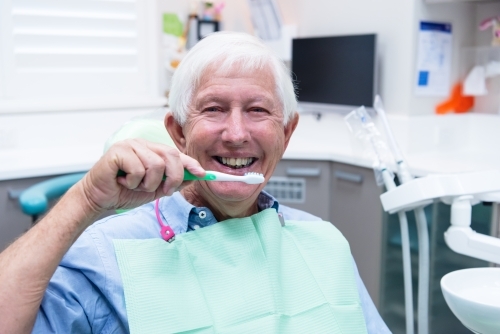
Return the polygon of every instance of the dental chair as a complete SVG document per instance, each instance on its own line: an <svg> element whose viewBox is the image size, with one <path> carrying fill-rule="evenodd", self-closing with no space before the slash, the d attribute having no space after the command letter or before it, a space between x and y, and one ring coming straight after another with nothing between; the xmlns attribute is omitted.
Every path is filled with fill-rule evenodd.
<svg viewBox="0 0 500 334"><path fill-rule="evenodd" d="M48 210L50 201L58 198L66 193L66 191L83 178L86 172L80 172L56 177L36 184L23 191L19 197L19 202L22 212L32 217L32 226L36 223L37 219ZM163 109L158 109L152 113L132 120L126 123L111 136L106 142L104 146L104 153L108 150L110 146L119 141L134 138L141 138L152 142L161 143L169 146L176 147L175 146L164 126L163 119L165 112ZM118 213L123 211L117 211Z"/></svg>
<svg viewBox="0 0 500 334"><path fill-rule="evenodd" d="M22 212L32 217L32 226L37 221L38 217L47 211L49 207L49 201L56 199L63 195L68 189L80 180L81 180L86 173L76 173L68 175L59 176L36 184L23 191L19 197L19 202Z"/></svg>

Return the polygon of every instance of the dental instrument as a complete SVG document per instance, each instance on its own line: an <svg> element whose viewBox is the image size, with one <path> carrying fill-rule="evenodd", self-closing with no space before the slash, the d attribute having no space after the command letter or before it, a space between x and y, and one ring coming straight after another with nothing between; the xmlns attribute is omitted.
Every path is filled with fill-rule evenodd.
<svg viewBox="0 0 500 334"><path fill-rule="evenodd" d="M429 237L424 209L424 206L431 203L425 202L422 206L415 208L414 211L417 227L419 251L419 266L418 289L418 334L424 334L428 333L428 315L429 285ZM413 178L404 160L400 149L395 139L388 122L382 100L377 94L374 101L374 107L384 126L389 142L391 150L397 163L398 177L402 184L404 184L412 180ZM399 212L398 214L401 222L401 216ZM407 333L409 324L407 322ZM413 323L411 325L413 330ZM412 304L410 304L412 310Z"/></svg>
<svg viewBox="0 0 500 334"><path fill-rule="evenodd" d="M392 178L382 171L387 189L380 197L384 211L397 214L405 220L404 212L414 210L417 223L419 242L419 294L418 310L419 316L418 322L419 333L428 332L428 318L429 244L426 218L423 208L437 199L451 206L451 225L444 234L446 244L455 252L494 263L500 264L500 239L490 236L477 233L470 228L472 206L482 201L500 203L500 170L443 175L430 175L415 179L411 175L388 125L382 102L378 96L373 104L387 131L393 154L397 161L398 176L402 185L394 187ZM496 298L500 295L500 268L472 268L449 273L442 278L441 285L444 297L451 310L463 324L474 332L483 334L500 332L500 321L498 317L500 306ZM407 332L413 331L413 327L408 330L409 321L407 317ZM478 317L471 317L471 309ZM406 311L411 310L405 302ZM371 145L375 151L377 146Z"/></svg>
<svg viewBox="0 0 500 334"><path fill-rule="evenodd" d="M451 225L444 234L446 244L455 252L490 262L500 264L500 239L473 231L470 227L472 206L482 201L500 203L500 170L438 175L430 175L415 179L394 189L389 190L380 196L384 210L390 213L421 207L425 202L438 199L447 204L451 204ZM476 333L487 334L500 332L500 305L495 302L495 297L500 294L500 268L474 268L451 272L440 279L443 294L448 305L457 318L468 328ZM479 295L488 296L487 300L477 301ZM484 276L482 281L478 276ZM474 294L468 293L474 290Z"/></svg>
<svg viewBox="0 0 500 334"><path fill-rule="evenodd" d="M447 204L451 204L451 225L445 233L445 240L448 246L455 252L483 260L500 264L500 239L490 236L477 233L470 228L471 218L471 206L482 201L489 202L500 202L500 170L485 171L454 174L430 175L413 180L381 195L381 200L384 210L390 213L398 212L400 210L411 210L420 206L427 201L438 199Z"/></svg>
<svg viewBox="0 0 500 334"><path fill-rule="evenodd" d="M203 177L198 177L194 175L185 169L184 172L184 181L202 180L209 181L218 181L237 182L241 182L249 184L259 184L265 181L263 174L254 172L248 172L243 175L236 175L228 174L220 172L212 171L206 171L206 175ZM119 170L117 174L117 177L126 175L125 171ZM163 180L165 180L167 176L163 175Z"/></svg>
<svg viewBox="0 0 500 334"><path fill-rule="evenodd" d="M398 216L400 223L400 229L402 246L403 266L404 291L405 299L405 308L406 330L406 334L413 334L414 332L413 300L412 284L411 263L410 245L409 236L408 223L405 211L399 211ZM389 176L389 173L384 170L382 174L384 178L384 183L387 190L391 190L397 187L392 177Z"/></svg>
<svg viewBox="0 0 500 334"><path fill-rule="evenodd" d="M361 107L351 112L344 118L350 131L359 139L370 144L374 162L374 170L378 185L385 185L388 190L396 188L394 180L394 175L386 166L383 160L390 160L390 156L387 151L385 144L378 131L364 107ZM398 214L400 224L402 247L405 305L406 334L414 334L413 301L410 246L407 217L405 211L399 211ZM398 163L402 163L401 155L397 147L393 148L393 153L396 152L395 156L399 158ZM392 136L392 132L387 135ZM391 142L394 147L394 142ZM380 107L380 100L378 106Z"/></svg>

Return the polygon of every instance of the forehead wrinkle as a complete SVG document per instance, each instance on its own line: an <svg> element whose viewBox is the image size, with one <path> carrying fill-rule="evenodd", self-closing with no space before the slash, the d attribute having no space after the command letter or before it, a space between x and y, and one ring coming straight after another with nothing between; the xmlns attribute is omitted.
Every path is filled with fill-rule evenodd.
<svg viewBox="0 0 500 334"><path fill-rule="evenodd" d="M202 104L211 102L228 104L237 99L243 104L256 103L264 103L268 109L270 107L275 108L281 102L275 88L275 78L267 71L250 72L245 70L243 74L238 68L232 68L232 71L223 74L216 68L209 68L205 70L200 79L193 92L193 97L191 101L195 107L200 107ZM234 86L240 83L232 81L246 78L253 79L256 81L243 83L245 85L249 85L248 89L242 90L234 90ZM266 81L266 84L262 84L261 81ZM256 79L260 76L260 79Z"/></svg>
<svg viewBox="0 0 500 334"><path fill-rule="evenodd" d="M236 94L240 95L240 93L233 93L230 95L219 94L211 92L204 94L202 93L196 97L196 105L199 106L203 104L208 102L225 103L232 102L234 99L234 95ZM276 97L271 94L267 94L267 93L263 93L253 94L249 96L243 96L241 101L245 104L253 103L255 102L268 104L274 106L276 103Z"/></svg>

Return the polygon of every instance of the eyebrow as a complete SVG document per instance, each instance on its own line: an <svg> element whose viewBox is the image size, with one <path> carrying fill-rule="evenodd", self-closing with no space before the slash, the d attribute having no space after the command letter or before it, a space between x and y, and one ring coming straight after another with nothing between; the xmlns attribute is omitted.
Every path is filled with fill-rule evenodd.
<svg viewBox="0 0 500 334"><path fill-rule="evenodd" d="M226 97L221 97L220 95L212 94L207 94L206 96L202 96L202 97L198 99L197 104L198 106L204 103L210 102L214 102L223 103L228 102L228 98ZM262 102L271 104L275 105L273 99L267 96L259 94L258 95L254 95L247 98L243 101L247 103L256 102Z"/></svg>

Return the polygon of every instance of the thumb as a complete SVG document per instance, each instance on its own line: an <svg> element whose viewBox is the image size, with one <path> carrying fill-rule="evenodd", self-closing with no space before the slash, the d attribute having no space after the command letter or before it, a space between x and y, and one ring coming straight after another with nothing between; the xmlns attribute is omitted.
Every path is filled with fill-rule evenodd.
<svg viewBox="0 0 500 334"><path fill-rule="evenodd" d="M185 169L186 169L193 174L198 177L204 177L206 173L206 171L201 166L198 161L189 156L182 153L180 153L180 158L183 165Z"/></svg>

